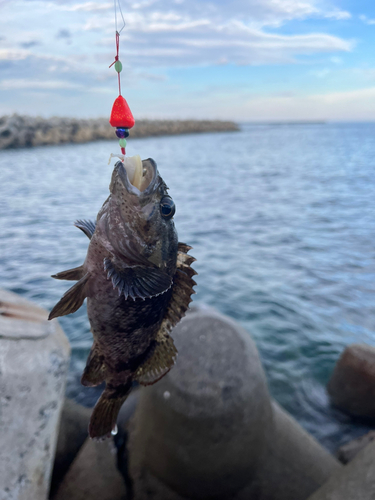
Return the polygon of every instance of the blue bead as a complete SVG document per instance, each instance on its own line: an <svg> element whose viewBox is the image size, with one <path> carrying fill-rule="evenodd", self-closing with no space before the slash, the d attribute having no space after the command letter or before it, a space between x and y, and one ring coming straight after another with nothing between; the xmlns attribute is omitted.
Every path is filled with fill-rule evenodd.
<svg viewBox="0 0 375 500"><path fill-rule="evenodd" d="M125 128L117 128L116 130L116 134L119 139L126 138L129 136L129 129Z"/></svg>

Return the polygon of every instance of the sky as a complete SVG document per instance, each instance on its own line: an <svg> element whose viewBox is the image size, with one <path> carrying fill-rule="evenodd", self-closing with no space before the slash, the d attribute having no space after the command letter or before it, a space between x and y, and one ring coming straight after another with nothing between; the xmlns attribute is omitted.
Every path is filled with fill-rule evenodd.
<svg viewBox="0 0 375 500"><path fill-rule="evenodd" d="M122 94L127 100L135 118L166 118L227 119L241 121L321 120L336 121L375 121L375 2L371 0L229 0L118 0L126 22L120 36L120 59L123 65L122 77ZM0 0L0 115L15 113L49 117L55 115L87 118L107 116L118 93L117 75L113 67L109 68L115 57L115 10L113 1L57 0ZM117 4L118 30L123 25Z"/></svg>

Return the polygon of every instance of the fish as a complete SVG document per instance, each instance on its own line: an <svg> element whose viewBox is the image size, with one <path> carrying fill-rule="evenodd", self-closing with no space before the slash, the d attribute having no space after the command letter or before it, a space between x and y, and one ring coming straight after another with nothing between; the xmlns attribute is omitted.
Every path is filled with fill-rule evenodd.
<svg viewBox="0 0 375 500"><path fill-rule="evenodd" d="M87 297L87 312L93 338L93 342L81 380L84 386L97 386L105 381L105 387L93 410L89 425L89 437L101 440L116 432L116 423L119 411L131 391L134 382L147 386L155 383L168 373L176 361L177 351L170 333L172 329L186 313L196 284L192 277L198 273L190 265L196 260L188 253L192 247L178 240L173 218L175 211L175 205L153 159L143 160L138 156L127 157L115 164L109 188L110 194L99 211L95 222L80 219L74 223L90 240L86 257L83 265L52 275L54 279L78 281L63 296L50 312L49 320L78 311Z"/></svg>

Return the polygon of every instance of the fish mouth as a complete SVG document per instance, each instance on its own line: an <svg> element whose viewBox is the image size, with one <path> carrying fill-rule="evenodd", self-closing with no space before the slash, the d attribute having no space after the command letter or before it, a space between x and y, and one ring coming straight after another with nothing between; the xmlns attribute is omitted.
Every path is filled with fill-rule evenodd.
<svg viewBox="0 0 375 500"><path fill-rule="evenodd" d="M116 163L115 167L117 170L120 180L129 193L135 194L138 196L145 196L153 192L157 178L157 166L154 160L150 158L142 161L139 155L131 157L126 157L123 162L120 161Z"/></svg>

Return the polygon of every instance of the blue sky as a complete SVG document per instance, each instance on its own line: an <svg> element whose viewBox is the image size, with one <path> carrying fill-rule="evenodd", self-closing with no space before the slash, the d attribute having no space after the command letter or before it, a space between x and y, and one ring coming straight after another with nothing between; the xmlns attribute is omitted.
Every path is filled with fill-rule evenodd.
<svg viewBox="0 0 375 500"><path fill-rule="evenodd" d="M245 121L282 120L375 120L375 2L360 0L210 0L120 0L127 25L120 36L120 58L123 64L122 81L123 92L136 118L219 118ZM115 56L114 10L112 1L58 0L0 0L0 115L16 112L30 115L93 117L108 115L117 93L117 82L115 70L108 68Z"/></svg>

